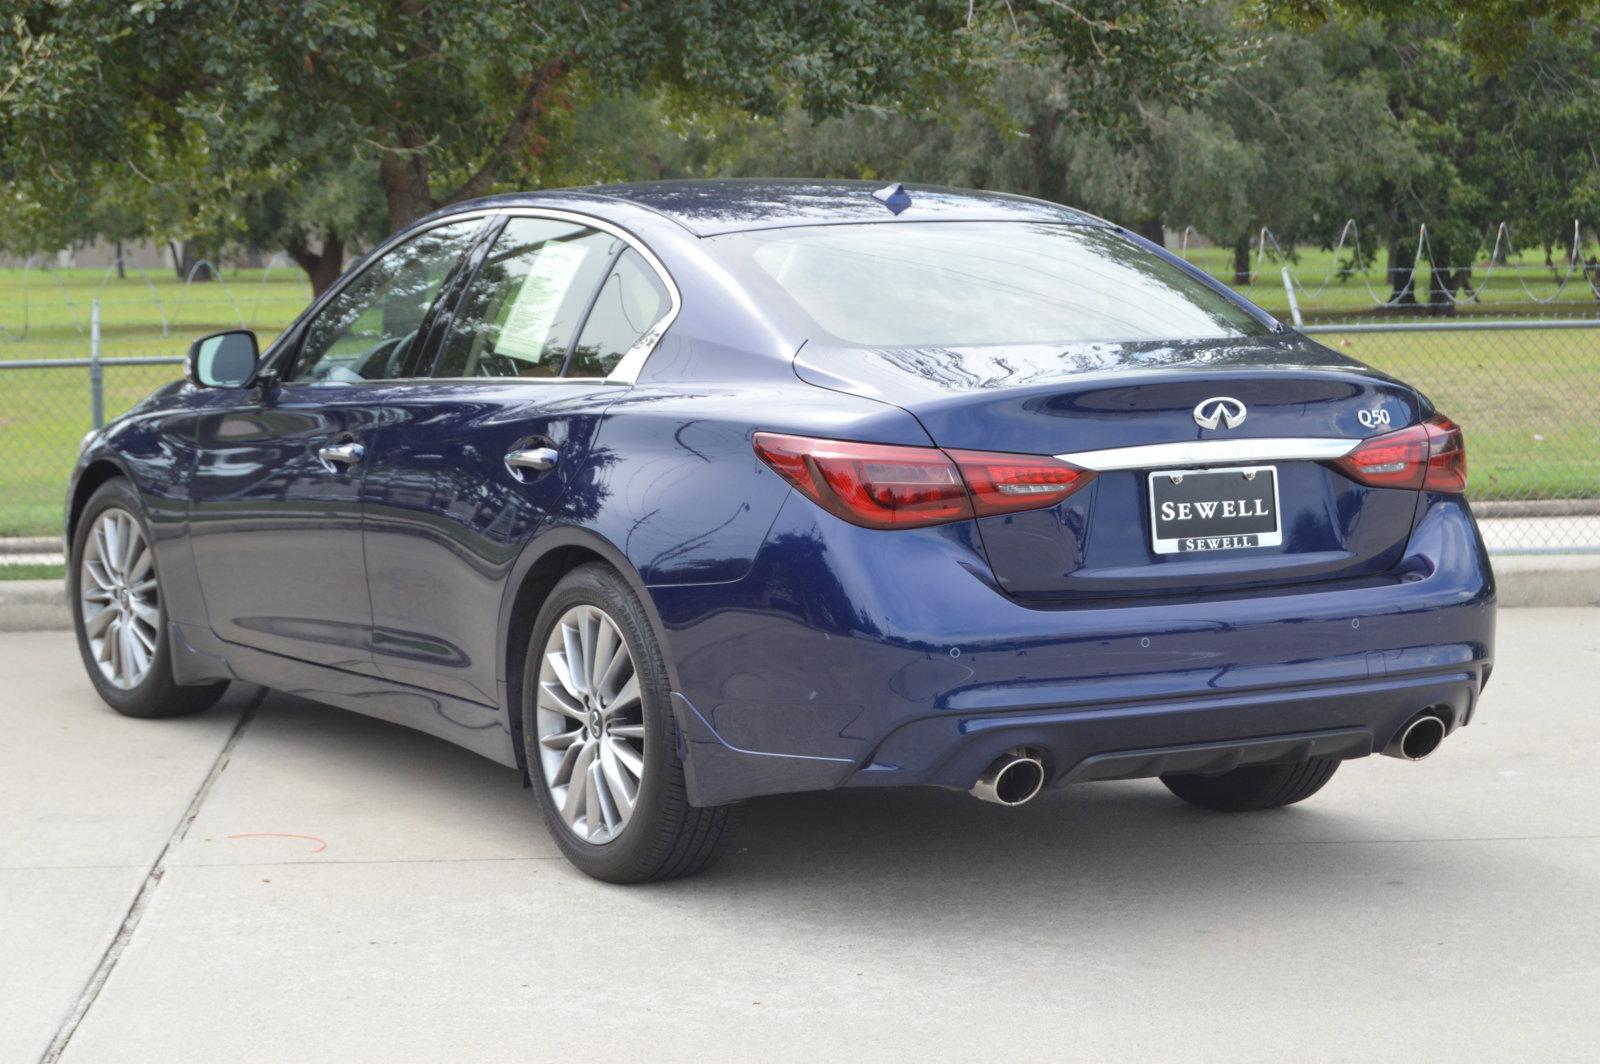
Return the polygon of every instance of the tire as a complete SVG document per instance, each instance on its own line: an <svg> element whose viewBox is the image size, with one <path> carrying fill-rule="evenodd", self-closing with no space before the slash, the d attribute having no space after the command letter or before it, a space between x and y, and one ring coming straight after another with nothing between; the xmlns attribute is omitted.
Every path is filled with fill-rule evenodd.
<svg viewBox="0 0 1600 1064"><path fill-rule="evenodd" d="M678 878L696 874L711 865L728 846L740 816L740 806L695 807L688 802L667 672L658 641L639 600L625 580L608 565L590 562L569 572L550 593L533 625L523 677L521 723L528 775L548 828L566 857L584 873L607 882L625 884ZM615 649L618 639L633 663L630 681ZM569 660L581 663L577 677L568 666ZM629 690L636 680L637 698Z"/></svg>
<svg viewBox="0 0 1600 1064"><path fill-rule="evenodd" d="M1304 800L1319 791L1333 775L1340 762L1336 760L1315 758L1295 763L1246 766L1217 775L1170 775L1159 777L1170 791L1185 801L1206 809L1227 812L1257 811L1285 806Z"/></svg>
<svg viewBox="0 0 1600 1064"><path fill-rule="evenodd" d="M135 490L126 479L116 478L100 486L91 496L79 518L71 546L67 579L68 596L80 654L92 685L109 706L124 716L147 719L196 714L216 703L228 686L227 681L195 686L180 686L173 681L171 639L161 593L160 573L151 547L154 541ZM113 573L102 556L121 553L107 548L108 539L98 538L103 524L118 529L115 546L134 543L133 556L111 561ZM128 643L120 642L123 628L128 628Z"/></svg>

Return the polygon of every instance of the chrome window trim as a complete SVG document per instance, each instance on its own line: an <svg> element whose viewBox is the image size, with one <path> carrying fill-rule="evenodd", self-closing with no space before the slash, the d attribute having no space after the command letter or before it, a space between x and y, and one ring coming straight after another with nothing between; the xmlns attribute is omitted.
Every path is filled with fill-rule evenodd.
<svg viewBox="0 0 1600 1064"><path fill-rule="evenodd" d="M607 377L578 377L562 376L539 378L493 377L443 378L428 376L362 383L391 385L427 381L458 381L533 384L597 383L630 386L636 383L639 371L682 309L682 297L675 280L655 253L634 235L612 222L579 212L553 208L511 206L468 210L437 217L426 225L409 228L389 236L363 258L367 259L359 271L339 278L338 283L316 301L270 347L258 364L258 373L271 362L273 370L283 368L276 364L295 355L279 355L279 343L293 333L303 333L303 327L346 287L393 248L435 228L463 221L503 217L534 217L570 222L603 231L615 236L641 255L656 273L669 293L671 304L666 314L628 350ZM296 353L303 336L296 335L288 346Z"/></svg>
<svg viewBox="0 0 1600 1064"><path fill-rule="evenodd" d="M600 383L630 386L636 383L639 372L667 330L676 319L682 309L682 297L674 278L650 248L627 230L609 221L573 211L538 207L502 207L467 211L441 219L441 223L481 217L528 217L570 222L603 231L619 239L640 255L654 271L669 293L671 304L665 314L623 356L610 374L604 377L561 376L537 378L493 377L441 378L431 377L415 379L434 381L459 381L543 384Z"/></svg>
<svg viewBox="0 0 1600 1064"><path fill-rule="evenodd" d="M1260 462L1305 460L1326 461L1344 457L1362 443L1360 439L1338 438L1260 438L1256 439L1190 441L1122 447L1058 454L1053 457L1078 467L1097 472L1139 469L1209 465L1219 463Z"/></svg>

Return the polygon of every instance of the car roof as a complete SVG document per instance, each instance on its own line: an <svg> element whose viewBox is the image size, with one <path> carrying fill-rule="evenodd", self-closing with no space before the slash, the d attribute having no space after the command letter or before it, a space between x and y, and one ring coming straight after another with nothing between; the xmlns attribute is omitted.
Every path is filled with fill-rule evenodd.
<svg viewBox="0 0 1600 1064"><path fill-rule="evenodd" d="M548 205L555 199L583 200L592 206L597 199L620 201L665 217L700 237L738 231L812 225L937 221L1035 221L1100 226L1108 224L1086 213L1046 201L1008 194L913 184L903 185L911 204L896 213L872 193L899 183L835 180L719 179L624 183L494 197L481 203L525 203L535 198Z"/></svg>

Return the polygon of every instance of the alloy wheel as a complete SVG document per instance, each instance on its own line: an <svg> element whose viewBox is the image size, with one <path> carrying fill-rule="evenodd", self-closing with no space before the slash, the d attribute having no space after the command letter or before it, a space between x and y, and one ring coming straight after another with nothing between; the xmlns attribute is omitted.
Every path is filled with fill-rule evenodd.
<svg viewBox="0 0 1600 1064"><path fill-rule="evenodd" d="M638 802L645 770L643 708L636 666L616 622L601 608L583 603L566 610L553 627L544 647L535 701L539 755L545 783L565 826L579 839L596 845L614 841L626 826Z"/></svg>
<svg viewBox="0 0 1600 1064"><path fill-rule="evenodd" d="M100 512L86 539L80 564L79 603L85 636L93 658L103 677L117 688L127 690L138 686L147 677L154 661L161 624L161 607L152 551L135 516L123 508L112 507Z"/></svg>

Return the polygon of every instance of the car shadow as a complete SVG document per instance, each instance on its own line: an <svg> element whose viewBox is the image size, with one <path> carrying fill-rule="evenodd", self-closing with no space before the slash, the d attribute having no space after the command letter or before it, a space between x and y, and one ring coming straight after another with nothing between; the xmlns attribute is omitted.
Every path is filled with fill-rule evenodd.
<svg viewBox="0 0 1600 1064"><path fill-rule="evenodd" d="M1017 918L1058 921L1094 917L1167 920L1174 912L1209 913L1272 905L1366 920L1378 894L1413 883L1468 882L1487 890L1504 875L1462 836L1429 835L1399 799L1373 804L1370 779L1340 779L1362 770L1358 763L1334 778L1327 791L1296 807L1257 813L1219 815L1185 805L1154 780L1087 784L1050 791L1020 809L983 803L961 792L928 788L866 789L772 796L745 802L742 827L721 862L695 878L635 888L628 904L651 908L690 902L703 918L735 935L778 912L832 934L851 929L877 936L892 928L939 935L952 919L978 922ZM411 824L442 846L437 859L489 851L545 862L569 890L607 892L619 889L590 880L566 864L548 837L536 804L515 773L422 733L277 693L266 700L246 742L315 753L293 763L295 775L326 780L350 766L351 803L387 802L386 792L404 793ZM369 837L359 840L366 859L380 860L398 842ZM1020 933L998 922L991 930L1003 939ZM334 837L327 858L347 849ZM1341 781L1360 792L1340 797Z"/></svg>

